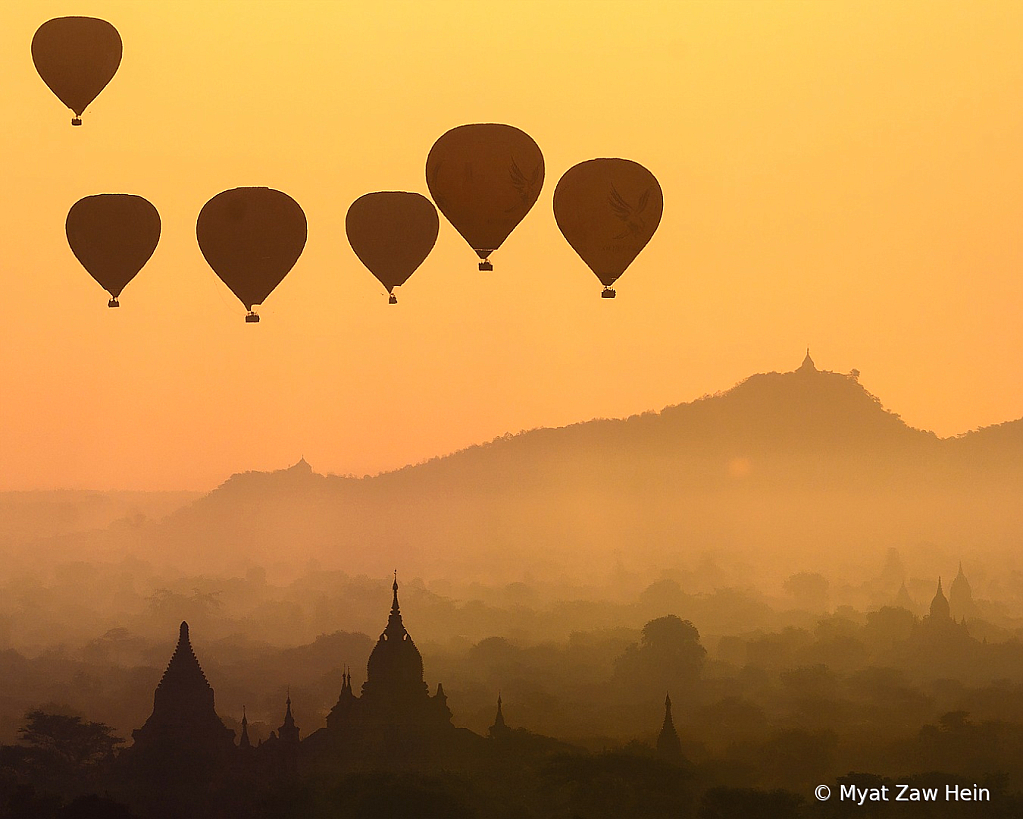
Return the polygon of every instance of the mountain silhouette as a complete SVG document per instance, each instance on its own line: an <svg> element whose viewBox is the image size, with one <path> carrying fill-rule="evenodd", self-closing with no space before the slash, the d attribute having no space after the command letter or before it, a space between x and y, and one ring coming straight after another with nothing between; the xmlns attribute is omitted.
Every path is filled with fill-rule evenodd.
<svg viewBox="0 0 1023 819"><path fill-rule="evenodd" d="M53 493L8 493L0 498L14 523L0 534L14 568L33 566L41 553L53 560L109 559L128 554L188 572L236 573L255 563L294 575L315 558L322 566L376 576L398 564L417 574L457 579L518 580L525 571L552 576L604 576L622 554L635 569L688 564L693 553L722 549L741 553L754 565L820 568L827 557L931 542L954 554L995 555L1013 550L1023 516L1023 418L947 439L908 426L861 386L857 375L818 370L808 357L795 372L754 374L726 392L624 419L604 419L512 435L380 475L361 478L318 475L304 459L284 470L238 473L203 497L132 494L134 509L153 513L83 517L74 494L61 494L65 521L40 527L33 521L52 518ZM89 493L89 500L116 509L122 493Z"/></svg>
<svg viewBox="0 0 1023 819"><path fill-rule="evenodd" d="M1012 528L1023 522L1023 419L948 439L910 427L861 386L857 376L818 370L808 356L799 370L754 375L724 393L625 419L604 419L511 435L395 471L362 478L320 475L303 460L286 470L235 474L217 489L155 524L148 539L153 558L220 571L255 563L293 567L312 558L355 572L377 572L397 560L422 572L464 576L520 576L525 560L536 571L569 571L607 564L619 550L654 564L676 559L687 550L726 546L801 560L834 546L895 545L928 540L995 549L1010 546Z"/></svg>

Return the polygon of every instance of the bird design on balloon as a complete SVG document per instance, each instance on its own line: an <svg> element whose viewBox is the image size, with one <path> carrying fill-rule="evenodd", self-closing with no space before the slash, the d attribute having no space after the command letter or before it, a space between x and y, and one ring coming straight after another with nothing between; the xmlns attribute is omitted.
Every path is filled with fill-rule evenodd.
<svg viewBox="0 0 1023 819"><path fill-rule="evenodd" d="M528 134L510 125L494 123L478 123L459 126L446 132L434 143L427 157L426 178L430 193L441 212L478 256L480 271L493 271L490 257L502 244L535 204L543 185L544 161L538 145ZM533 169L528 175L522 171L522 166Z"/></svg>
<svg viewBox="0 0 1023 819"><path fill-rule="evenodd" d="M633 236L639 236L643 234L646 224L644 219L640 216L648 205L652 188L647 188L640 197L638 203L635 208L627 203L625 199L621 196L614 184L612 184L609 196L609 204L618 217L626 224L627 230L613 237L614 241Z"/></svg>
<svg viewBox="0 0 1023 819"><path fill-rule="evenodd" d="M653 174L637 162L620 158L597 158L580 163L567 170L556 186L553 202L555 219L564 237L604 286L601 297L607 299L616 298L614 284L653 237L662 216L663 198L660 186Z"/></svg>
<svg viewBox="0 0 1023 819"><path fill-rule="evenodd" d="M535 167L528 179L519 167L517 163L513 158L510 172L510 176L513 186L516 190L521 200L521 205L529 208L538 196L539 192L537 188L538 183L542 185L543 173L543 168L542 164ZM519 208L519 203L507 208L505 212L510 212Z"/></svg>

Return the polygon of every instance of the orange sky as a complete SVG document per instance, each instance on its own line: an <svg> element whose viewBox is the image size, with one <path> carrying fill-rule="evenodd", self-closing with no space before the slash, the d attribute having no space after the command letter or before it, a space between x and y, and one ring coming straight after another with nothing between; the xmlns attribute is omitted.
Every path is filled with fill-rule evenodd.
<svg viewBox="0 0 1023 819"><path fill-rule="evenodd" d="M511 431L655 409L723 389L752 372L795 368L807 343L823 369L862 370L862 383L910 423L946 435L1023 416L1023 4L961 2L479 2L58 2L9 0L0 12L0 181L0 273L0 488L211 488L236 470L281 468L304 455L318 471L363 474L418 461ZM391 305L346 243L343 218L351 201L370 190L426 191L423 165L432 142L451 126L482 121L511 123L531 134L546 155L547 179L537 205L494 257L495 273L478 274L475 255L443 218L437 247ZM659 232L620 281L615 301L599 299L600 285L559 234L550 211L554 185L569 166L600 155L638 160L658 176L666 200ZM306 253L262 308L258 326L243 323L244 309L206 265L195 242L195 216L214 193L246 184L279 187L300 202L310 222ZM63 220L77 198L100 192L139 193L159 208L164 230L157 252L113 309L67 248ZM70 14L102 17L117 26L125 46L120 70L77 127L35 72L29 50L34 31L44 20Z"/></svg>

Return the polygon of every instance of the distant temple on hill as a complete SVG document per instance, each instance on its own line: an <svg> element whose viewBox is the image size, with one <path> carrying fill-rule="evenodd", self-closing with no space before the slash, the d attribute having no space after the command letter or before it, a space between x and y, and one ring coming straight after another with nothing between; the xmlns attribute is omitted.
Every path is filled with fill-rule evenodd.
<svg viewBox="0 0 1023 819"><path fill-rule="evenodd" d="M805 356L800 366L793 372L804 375L827 374L833 374L828 371L823 371L818 369L810 354L810 348L807 346ZM846 376L857 381L861 372L857 369L852 369Z"/></svg>

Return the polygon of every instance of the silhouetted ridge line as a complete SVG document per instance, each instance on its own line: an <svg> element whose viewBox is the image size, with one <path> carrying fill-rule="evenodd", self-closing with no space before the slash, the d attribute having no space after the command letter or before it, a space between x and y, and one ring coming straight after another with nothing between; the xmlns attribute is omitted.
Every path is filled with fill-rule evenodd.
<svg viewBox="0 0 1023 819"><path fill-rule="evenodd" d="M607 450L642 444L649 436L664 433L672 441L704 447L738 436L737 445L758 441L767 446L785 446L801 441L817 445L844 445L881 444L899 441L911 446L927 442L958 441L962 450L998 449L984 446L986 437L1023 444L1023 418L942 440L931 431L913 428L860 384L858 370L847 374L818 369L808 352L800 367L794 371L752 374L727 390L703 396L692 401L618 419L598 418L559 427L544 427L507 434L414 464L362 477L316 474L303 459L289 468L266 472L253 471L231 475L219 488L234 491L269 484L280 489L317 487L327 492L339 486L397 480L409 474L446 468L456 462L464 463L508 447L547 448L552 440L563 446L573 446L591 435L598 437L594 444Z"/></svg>
<svg viewBox="0 0 1023 819"><path fill-rule="evenodd" d="M1017 505L1007 494L1023 486L1023 433L1023 422L985 434L950 440L910 427L861 386L857 374L829 372L815 364L788 372L755 374L724 393L622 420L600 420L508 436L415 466L361 479L317 475L306 463L269 473L245 473L155 525L147 546L150 559L236 571L247 564L272 562L285 544L296 553L330 563L343 554L347 571L366 572L380 559L400 558L402 549L418 550L422 572L461 573L509 571L523 560L565 562L604 557L642 530L651 555L667 537L724 539L759 549L783 548L778 532L786 530L787 548L813 549L823 536L841 544L904 534L909 528L923 538L970 532L1001 539ZM971 497L990 490L1003 499L999 518L982 519ZM753 526L767 508L776 517L773 527Z"/></svg>

